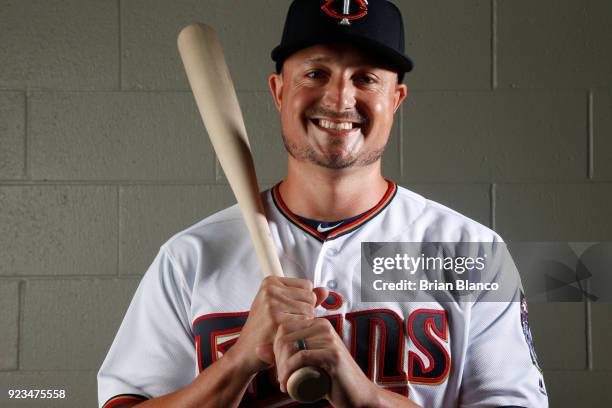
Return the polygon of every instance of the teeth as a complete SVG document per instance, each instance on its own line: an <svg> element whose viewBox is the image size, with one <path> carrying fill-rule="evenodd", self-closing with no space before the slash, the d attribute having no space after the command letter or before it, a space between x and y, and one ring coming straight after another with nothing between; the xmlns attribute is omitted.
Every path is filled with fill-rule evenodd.
<svg viewBox="0 0 612 408"><path fill-rule="evenodd" d="M353 123L351 122L339 122L341 123L333 122L328 120L320 119L319 122L319 126L323 127L324 128L338 130L348 130L353 128Z"/></svg>

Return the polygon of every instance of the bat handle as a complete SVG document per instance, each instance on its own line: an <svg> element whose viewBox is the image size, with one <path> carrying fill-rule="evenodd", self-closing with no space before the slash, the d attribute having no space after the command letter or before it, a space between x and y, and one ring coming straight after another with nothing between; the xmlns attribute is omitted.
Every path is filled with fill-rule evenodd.
<svg viewBox="0 0 612 408"><path fill-rule="evenodd" d="M323 398L330 391L331 385L331 380L328 374L323 370L313 367L302 367L291 374L287 382L287 390L289 395L296 401L308 403L317 401Z"/></svg>
<svg viewBox="0 0 612 408"><path fill-rule="evenodd" d="M265 216L262 203L258 200L255 200L256 210L249 212L249 209L243 209L243 213L252 215L245 216L245 221L252 237L264 276L284 276L280 262L270 233L268 222ZM313 367L302 367L291 374L287 383L287 391L291 398L297 401L306 403L315 402L323 398L329 391L331 387L331 380L328 374L323 370ZM257 191L257 185L253 184L251 188L253 189L252 196L259 197Z"/></svg>

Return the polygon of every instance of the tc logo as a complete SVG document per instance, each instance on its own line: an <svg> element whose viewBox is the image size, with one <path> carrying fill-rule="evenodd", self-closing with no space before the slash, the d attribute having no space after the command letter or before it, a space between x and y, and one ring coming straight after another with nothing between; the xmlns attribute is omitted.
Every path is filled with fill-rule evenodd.
<svg viewBox="0 0 612 408"><path fill-rule="evenodd" d="M338 2L336 0L328 0L321 8L330 16L337 19L340 19L339 25L343 25L350 26L350 21L364 17L368 12L367 8L368 4L367 0L355 0L358 7L351 7L351 0L343 0L342 12L337 11L338 6L334 4Z"/></svg>

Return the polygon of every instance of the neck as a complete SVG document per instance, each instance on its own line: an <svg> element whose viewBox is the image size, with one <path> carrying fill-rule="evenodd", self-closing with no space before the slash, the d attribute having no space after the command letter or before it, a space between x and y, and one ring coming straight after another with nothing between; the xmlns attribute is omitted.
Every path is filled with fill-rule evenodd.
<svg viewBox="0 0 612 408"><path fill-rule="evenodd" d="M324 168L310 163L298 162L290 156L288 166L288 173L287 177L280 186L280 193L286 205L293 213L308 218L323 221L334 221L349 218L364 212L376 205L386 192L388 185L381 173L381 164L380 160L369 166L353 169L333 170ZM305 170L305 166L311 167Z"/></svg>

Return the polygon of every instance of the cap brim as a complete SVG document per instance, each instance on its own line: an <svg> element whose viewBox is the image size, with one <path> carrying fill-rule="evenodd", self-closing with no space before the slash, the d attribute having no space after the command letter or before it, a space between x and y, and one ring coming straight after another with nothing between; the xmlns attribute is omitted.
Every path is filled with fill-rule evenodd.
<svg viewBox="0 0 612 408"><path fill-rule="evenodd" d="M302 41L296 41L290 44L280 45L273 49L271 55L272 59L280 66L289 56L298 51L313 45L340 42L346 42L350 44L358 44L359 48L364 50L368 53L381 58L380 62L384 65L388 65L403 73L410 72L414 66L412 60L407 56L372 39L353 34L348 35L342 35L331 38L327 37L316 38L312 38Z"/></svg>

